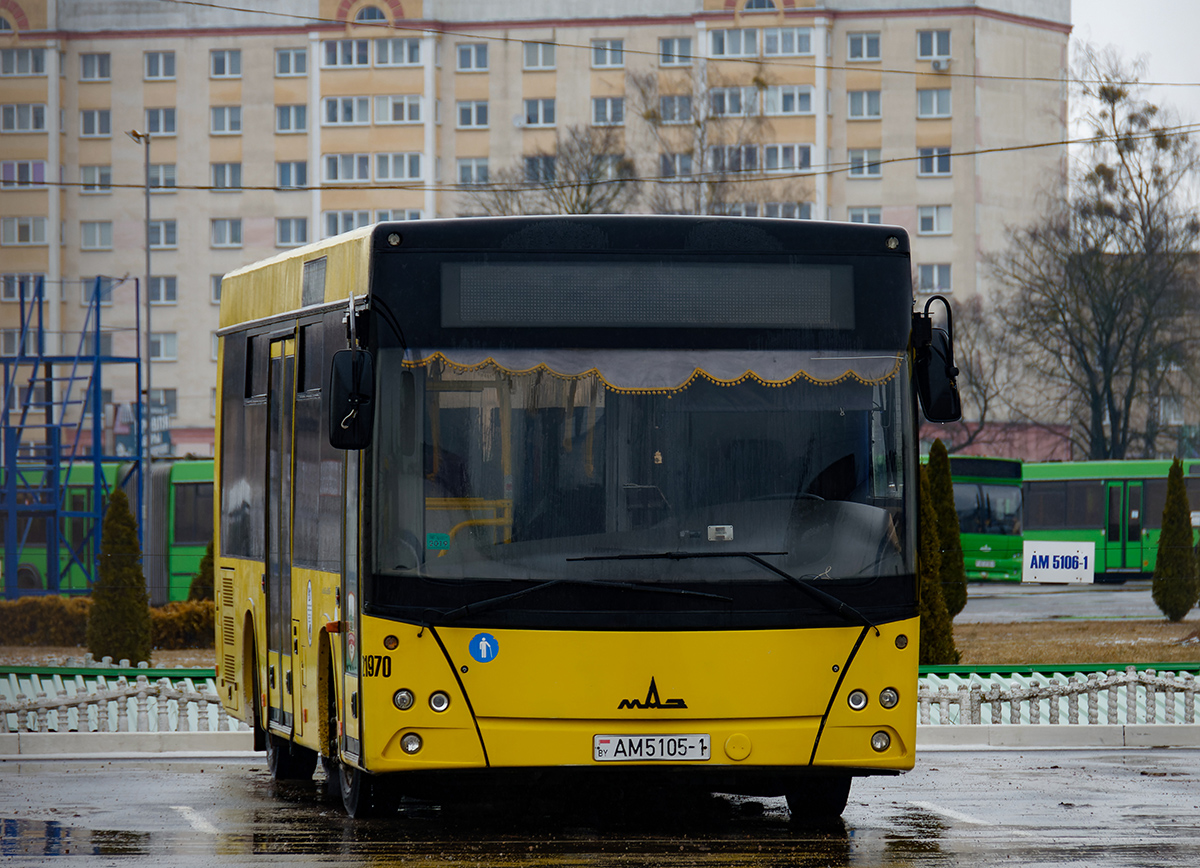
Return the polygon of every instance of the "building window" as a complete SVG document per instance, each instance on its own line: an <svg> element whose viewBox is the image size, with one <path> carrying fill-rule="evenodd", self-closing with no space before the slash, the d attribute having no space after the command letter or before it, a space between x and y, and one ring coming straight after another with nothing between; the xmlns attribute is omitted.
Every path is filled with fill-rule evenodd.
<svg viewBox="0 0 1200 868"><path fill-rule="evenodd" d="M276 247L295 247L308 243L307 218L296 217L294 218L276 218Z"/></svg>
<svg viewBox="0 0 1200 868"><path fill-rule="evenodd" d="M163 191L173 191L176 186L176 164L150 164L148 182L152 190Z"/></svg>
<svg viewBox="0 0 1200 868"><path fill-rule="evenodd" d="M811 29L806 27L788 27L786 28L769 28L764 30L763 39L763 54L769 56L803 56L812 54L811 39Z"/></svg>
<svg viewBox="0 0 1200 868"><path fill-rule="evenodd" d="M918 31L918 59L929 59L948 58L951 52L950 45L950 30L930 30L926 31Z"/></svg>
<svg viewBox="0 0 1200 868"><path fill-rule="evenodd" d="M37 356L37 331L32 329L25 331L24 348L21 347L21 340L22 330L18 328L0 329L0 356L13 357L20 355ZM23 400L27 392L27 388L21 388L21 397ZM19 401L16 407L10 407L10 409L18 409L20 405Z"/></svg>
<svg viewBox="0 0 1200 868"><path fill-rule="evenodd" d="M726 87L711 89L709 93L711 115L720 117L752 115L756 113L758 91L753 87Z"/></svg>
<svg viewBox="0 0 1200 868"><path fill-rule="evenodd" d="M370 98L365 96L355 97L328 97L324 99L323 123L327 126L348 125L365 125L370 123Z"/></svg>
<svg viewBox="0 0 1200 868"><path fill-rule="evenodd" d="M1159 410L1159 420L1165 426L1179 426L1185 423L1183 403L1180 398L1175 396L1165 396L1160 399Z"/></svg>
<svg viewBox="0 0 1200 868"><path fill-rule="evenodd" d="M767 87L765 93L765 113L769 115L797 115L812 114L812 87L807 85L779 85Z"/></svg>
<svg viewBox="0 0 1200 868"><path fill-rule="evenodd" d="M420 64L420 40L416 38L389 38L374 40L376 54L375 61L376 66L415 66Z"/></svg>
<svg viewBox="0 0 1200 868"><path fill-rule="evenodd" d="M0 243L7 246L43 245L47 243L46 238L46 230L47 218L38 216L29 217L7 217L0 219Z"/></svg>
<svg viewBox="0 0 1200 868"><path fill-rule="evenodd" d="M918 268L918 291L922 293L952 293L951 270L951 264L920 264Z"/></svg>
<svg viewBox="0 0 1200 868"><path fill-rule="evenodd" d="M307 50L302 48L296 49L276 49L275 56L276 60L275 67L275 76L280 77L296 77L305 76L307 72Z"/></svg>
<svg viewBox="0 0 1200 868"><path fill-rule="evenodd" d="M595 39L591 41L592 66L598 68L618 68L624 66L623 47L623 39Z"/></svg>
<svg viewBox="0 0 1200 868"><path fill-rule="evenodd" d="M107 138L113 134L113 128L112 113L106 108L91 108L79 113L79 135L88 138Z"/></svg>
<svg viewBox="0 0 1200 868"><path fill-rule="evenodd" d="M460 158L457 162L457 173L458 183L464 185L486 184L489 180L488 163L488 158Z"/></svg>
<svg viewBox="0 0 1200 868"><path fill-rule="evenodd" d="M527 42L524 45L524 69L529 70L549 70L555 68L555 45L551 43Z"/></svg>
<svg viewBox="0 0 1200 868"><path fill-rule="evenodd" d="M803 219L812 219L812 203L806 202L766 202L763 207L763 216L770 218Z"/></svg>
<svg viewBox="0 0 1200 868"><path fill-rule="evenodd" d="M488 101L462 101L457 103L458 128L486 128L488 124Z"/></svg>
<svg viewBox="0 0 1200 868"><path fill-rule="evenodd" d="M173 388L153 388L149 390L149 402L152 409L165 409L168 416L173 417L177 416L177 390Z"/></svg>
<svg viewBox="0 0 1200 868"><path fill-rule="evenodd" d="M221 248L237 248L242 246L242 222L240 218L213 218L211 222L211 246Z"/></svg>
<svg viewBox="0 0 1200 868"><path fill-rule="evenodd" d="M80 55L81 65L80 81L108 81L111 77L110 55L106 53L86 53Z"/></svg>
<svg viewBox="0 0 1200 868"><path fill-rule="evenodd" d="M881 149L850 149L848 153L849 171L850 177L867 177L876 178L881 177Z"/></svg>
<svg viewBox="0 0 1200 868"><path fill-rule="evenodd" d="M408 95L380 96L375 97L375 123L380 124L398 124L419 123L421 119L421 95Z"/></svg>
<svg viewBox="0 0 1200 868"><path fill-rule="evenodd" d="M759 207L757 203L729 203L720 207L719 213L725 216L748 217L759 217Z"/></svg>
<svg viewBox="0 0 1200 868"><path fill-rule="evenodd" d="M116 278L98 276L93 278L85 278L80 281L81 296L80 301L81 306L88 306L97 301L100 306L108 307L113 305L113 293L116 283Z"/></svg>
<svg viewBox="0 0 1200 868"><path fill-rule="evenodd" d="M42 104L7 104L0 107L0 131L7 133L38 132L46 132L46 106ZM97 112L83 112L83 116L92 115L93 125L96 121ZM105 129L108 125L108 110L103 110ZM84 132L83 135L101 135L101 133L90 133ZM105 131L102 135L109 135ZM83 127L86 129L86 120Z"/></svg>
<svg viewBox="0 0 1200 868"><path fill-rule="evenodd" d="M679 153L668 153L660 154L660 175L664 178L686 177L691 175L693 170L693 160L691 152L683 152Z"/></svg>
<svg viewBox="0 0 1200 868"><path fill-rule="evenodd" d="M369 41L364 39L345 39L343 40L329 40L323 41L323 67L330 68L364 67L369 65Z"/></svg>
<svg viewBox="0 0 1200 868"><path fill-rule="evenodd" d="M848 33L847 60L854 62L866 62L877 61L881 60L880 47L880 34L875 32Z"/></svg>
<svg viewBox="0 0 1200 868"><path fill-rule="evenodd" d="M922 89L917 91L918 97L918 118L942 118L951 116L951 91L948 87L940 89Z"/></svg>
<svg viewBox="0 0 1200 868"><path fill-rule="evenodd" d="M33 273L11 273L0 275L0 301L11 302L22 300L33 300L39 278L44 280L44 275Z"/></svg>
<svg viewBox="0 0 1200 868"><path fill-rule="evenodd" d="M241 133L241 106L216 106L211 108L211 134L216 135L237 135Z"/></svg>
<svg viewBox="0 0 1200 868"><path fill-rule="evenodd" d="M756 57L758 53L757 43L758 35L758 29L732 29L730 30L713 30L710 34L711 57Z"/></svg>
<svg viewBox="0 0 1200 868"><path fill-rule="evenodd" d="M692 119L692 95L668 95L660 97L660 121L665 124L677 124L690 123Z"/></svg>
<svg viewBox="0 0 1200 868"><path fill-rule="evenodd" d="M616 126L624 124L624 97L602 97L592 99L592 120L594 125L601 126Z"/></svg>
<svg viewBox="0 0 1200 868"><path fill-rule="evenodd" d="M422 219L422 213L420 209L385 209L376 211L376 221L381 222L406 221Z"/></svg>
<svg viewBox="0 0 1200 868"><path fill-rule="evenodd" d="M555 157L550 155L524 156L524 168L525 180L529 182L552 182L555 178Z"/></svg>
<svg viewBox="0 0 1200 868"><path fill-rule="evenodd" d="M239 191L241 187L241 163L211 163L211 185L215 191Z"/></svg>
<svg viewBox="0 0 1200 868"><path fill-rule="evenodd" d="M376 180L386 181L420 180L422 177L421 154L417 152L407 153L384 153L376 154Z"/></svg>
<svg viewBox="0 0 1200 868"><path fill-rule="evenodd" d="M868 206L869 207L852 207L848 209L848 221L852 223L871 224L882 224L881 208Z"/></svg>
<svg viewBox="0 0 1200 868"><path fill-rule="evenodd" d="M176 132L176 108L151 108L145 110L145 121L146 131L153 136L174 136Z"/></svg>
<svg viewBox="0 0 1200 868"><path fill-rule="evenodd" d="M80 223L81 229L81 250L112 250L112 221L85 221Z"/></svg>
<svg viewBox="0 0 1200 868"><path fill-rule="evenodd" d="M325 181L338 183L363 182L370 180L370 155L365 153L356 154L329 154L324 156Z"/></svg>
<svg viewBox="0 0 1200 868"><path fill-rule="evenodd" d="M150 276L148 288L148 295L151 305L174 305L177 301L177 276Z"/></svg>
<svg viewBox="0 0 1200 868"><path fill-rule="evenodd" d="M45 48L7 48L0 50L0 76L8 77L13 76L38 76L45 75Z"/></svg>
<svg viewBox="0 0 1200 868"><path fill-rule="evenodd" d="M759 170L758 145L728 145L715 147L710 150L710 164L713 171L720 173L733 173L747 171L755 171Z"/></svg>
<svg viewBox="0 0 1200 868"><path fill-rule="evenodd" d="M811 145L805 144L773 144L764 146L764 167L766 171L776 171L781 172L806 170L811 168Z"/></svg>
<svg viewBox="0 0 1200 868"><path fill-rule="evenodd" d="M746 0L742 11L763 10L772 10L777 9L773 0Z"/></svg>
<svg viewBox="0 0 1200 868"><path fill-rule="evenodd" d="M470 71L486 71L488 67L488 45L484 43L469 43L456 45L457 70L461 72Z"/></svg>
<svg viewBox="0 0 1200 868"><path fill-rule="evenodd" d="M933 234L950 234L952 230L952 211L950 205L939 205L935 206L922 206L918 208L918 234L926 235Z"/></svg>
<svg viewBox="0 0 1200 868"><path fill-rule="evenodd" d="M295 105L276 105L276 133L288 134L305 132L307 128L307 106L302 104Z"/></svg>
<svg viewBox="0 0 1200 868"><path fill-rule="evenodd" d="M530 126L553 126L555 122L555 99L528 99L524 100L525 114L525 125Z"/></svg>
<svg viewBox="0 0 1200 868"><path fill-rule="evenodd" d="M852 119L879 119L881 115L881 106L880 91L850 91L848 95L848 116Z"/></svg>
<svg viewBox="0 0 1200 868"><path fill-rule="evenodd" d="M148 235L151 248L156 249L173 249L177 247L177 222L173 218L163 220L151 220L148 225Z"/></svg>
<svg viewBox="0 0 1200 868"><path fill-rule="evenodd" d="M210 276L210 302L213 304L219 304L221 300L221 286L224 275L214 274Z"/></svg>
<svg viewBox="0 0 1200 868"><path fill-rule="evenodd" d="M659 39L659 61L661 66L689 66L692 62L692 40L688 37L672 37Z"/></svg>
<svg viewBox="0 0 1200 868"><path fill-rule="evenodd" d="M175 79L176 75L175 64L175 51L151 51L144 53L144 79L153 80Z"/></svg>
<svg viewBox="0 0 1200 868"><path fill-rule="evenodd" d="M4 188L28 188L45 186L46 162L41 160L7 160L0 162L0 185ZM110 178L106 183L106 189L110 183ZM107 173L108 167L104 167Z"/></svg>
<svg viewBox="0 0 1200 868"><path fill-rule="evenodd" d="M379 22L388 20L385 14L379 7L372 6L367 6L359 10L355 17L356 23Z"/></svg>
<svg viewBox="0 0 1200 868"><path fill-rule="evenodd" d="M210 77L215 78L241 78L241 49L228 49L226 50L210 50Z"/></svg>
<svg viewBox="0 0 1200 868"><path fill-rule="evenodd" d="M950 175L951 171L950 147L918 148L918 175L927 176Z"/></svg>
<svg viewBox="0 0 1200 868"><path fill-rule="evenodd" d="M365 210L355 211L330 211L324 213L325 231L325 237L331 237L370 224L370 212Z"/></svg>
<svg viewBox="0 0 1200 868"><path fill-rule="evenodd" d="M276 181L277 187L287 189L302 188L307 186L307 161L302 161L276 162Z"/></svg>

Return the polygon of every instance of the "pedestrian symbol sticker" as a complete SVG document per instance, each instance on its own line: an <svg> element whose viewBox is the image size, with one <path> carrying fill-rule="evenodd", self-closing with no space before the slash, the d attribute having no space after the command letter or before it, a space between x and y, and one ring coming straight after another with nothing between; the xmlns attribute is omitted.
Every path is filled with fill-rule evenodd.
<svg viewBox="0 0 1200 868"><path fill-rule="evenodd" d="M498 641L491 633L479 633L470 640L469 649L472 658L479 663L486 663L492 661L498 654Z"/></svg>

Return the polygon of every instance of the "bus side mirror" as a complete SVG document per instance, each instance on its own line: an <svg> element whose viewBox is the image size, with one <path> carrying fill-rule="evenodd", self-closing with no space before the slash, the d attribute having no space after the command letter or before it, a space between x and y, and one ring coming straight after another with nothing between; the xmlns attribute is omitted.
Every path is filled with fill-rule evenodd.
<svg viewBox="0 0 1200 868"><path fill-rule="evenodd" d="M961 402L957 387L956 378L959 372L954 363L953 354L952 320L948 302L942 296L934 296L927 302L924 312L913 313L913 342L915 350L915 376L917 392L925 416L930 422L942 423L958 421L961 417ZM946 310L948 329L933 326L928 307L936 300L942 302Z"/></svg>
<svg viewBox="0 0 1200 868"><path fill-rule="evenodd" d="M362 350L343 350L335 353L332 360L328 393L328 424L330 445L336 449L349 450L359 450L367 447L371 442L374 411L374 387L373 358L370 353Z"/></svg>

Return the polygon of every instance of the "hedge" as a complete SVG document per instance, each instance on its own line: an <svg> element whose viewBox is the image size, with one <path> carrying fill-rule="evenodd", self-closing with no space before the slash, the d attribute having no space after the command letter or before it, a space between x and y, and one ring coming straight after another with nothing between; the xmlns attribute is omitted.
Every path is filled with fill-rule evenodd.
<svg viewBox="0 0 1200 868"><path fill-rule="evenodd" d="M87 597L65 598L58 596L31 596L12 601L0 600L0 645L73 647L85 645L87 619L92 601ZM202 601L173 602L151 610L152 645L160 649L206 648L215 646L215 605L212 600Z"/></svg>

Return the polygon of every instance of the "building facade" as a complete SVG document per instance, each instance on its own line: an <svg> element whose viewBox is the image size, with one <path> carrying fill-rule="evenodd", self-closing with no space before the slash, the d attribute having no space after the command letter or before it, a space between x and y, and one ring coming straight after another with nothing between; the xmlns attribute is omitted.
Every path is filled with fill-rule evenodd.
<svg viewBox="0 0 1200 868"><path fill-rule="evenodd" d="M147 292L150 310L151 400L170 416L173 453L211 454L216 374L216 331L221 274L284 249L378 220L446 217L489 210L497 184L571 183L554 159L570 131L601 129L614 174L640 182L624 210L668 210L894 223L911 231L918 291L964 297L989 291L983 256L1002 247L1005 227L1032 219L1041 192L1065 181L1069 0L690 0L565 2L561 0L246 0L230 7L137 0L0 0L0 353L17 352L20 298L40 276L46 288L44 327L50 342L72 353L96 287L102 292L103 351L136 357ZM104 379L105 425L116 424L137 389L127 366Z"/></svg>

